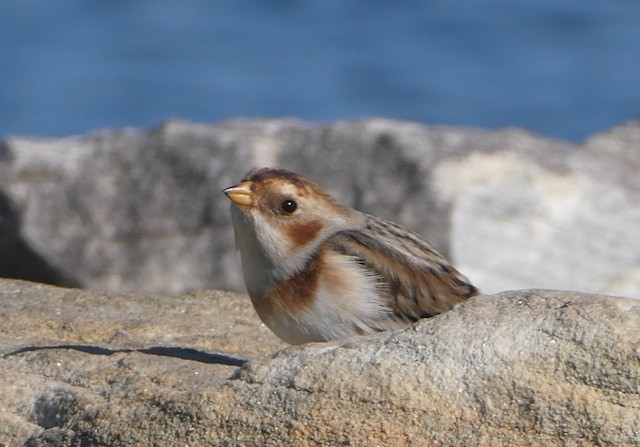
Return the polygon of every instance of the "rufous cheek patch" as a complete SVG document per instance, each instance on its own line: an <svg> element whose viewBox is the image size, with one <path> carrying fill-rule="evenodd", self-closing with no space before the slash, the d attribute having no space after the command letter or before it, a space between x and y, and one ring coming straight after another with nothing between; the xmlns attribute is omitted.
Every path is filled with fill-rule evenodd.
<svg viewBox="0 0 640 447"><path fill-rule="evenodd" d="M308 221L310 222L299 223L285 227L285 231L289 239L293 242L296 247L304 247L310 242L314 240L323 227L322 223L318 221Z"/></svg>

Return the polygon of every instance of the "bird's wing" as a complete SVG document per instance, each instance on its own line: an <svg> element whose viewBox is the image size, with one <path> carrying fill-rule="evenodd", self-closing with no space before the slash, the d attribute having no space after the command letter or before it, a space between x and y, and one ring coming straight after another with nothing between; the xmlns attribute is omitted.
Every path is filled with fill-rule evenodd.
<svg viewBox="0 0 640 447"><path fill-rule="evenodd" d="M335 251L354 258L359 263L377 277L382 290L388 295L390 307L399 318L412 321L437 314L449 309L455 304L478 294L478 290L426 241L416 234L391 222L367 216L366 229L340 231L325 241L328 247Z"/></svg>

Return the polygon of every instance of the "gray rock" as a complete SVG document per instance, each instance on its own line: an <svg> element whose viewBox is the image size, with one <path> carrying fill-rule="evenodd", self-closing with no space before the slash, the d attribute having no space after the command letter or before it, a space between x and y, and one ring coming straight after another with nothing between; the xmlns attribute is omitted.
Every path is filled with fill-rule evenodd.
<svg viewBox="0 0 640 447"><path fill-rule="evenodd" d="M268 354L284 346L257 321L247 297L224 292L203 292L175 297L146 293L121 294L65 289L9 280L0 281L0 445L52 446L67 445L243 446L426 445L469 446L638 446L640 429L640 300L566 292L531 290L476 297L439 316L421 321L409 329L337 342L290 347Z"/></svg>
<svg viewBox="0 0 640 447"><path fill-rule="evenodd" d="M234 183L251 167L277 165L313 178L346 205L402 223L425 236L485 292L527 288L551 288L640 297L640 177L640 122L626 124L577 146L512 129L496 132L459 128L444 128L378 119L322 125L289 120L259 121L236 121L215 125L169 122L148 132L132 130L58 139L11 138L0 148L0 230L0 248L6 255L0 262L0 275L102 290L145 290L175 293L210 288L244 291L233 240L227 201L220 190Z"/></svg>

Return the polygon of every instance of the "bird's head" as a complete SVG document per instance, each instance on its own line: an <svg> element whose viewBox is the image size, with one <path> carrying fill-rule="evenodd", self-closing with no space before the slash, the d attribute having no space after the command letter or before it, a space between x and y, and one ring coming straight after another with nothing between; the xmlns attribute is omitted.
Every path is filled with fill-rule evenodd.
<svg viewBox="0 0 640 447"><path fill-rule="evenodd" d="M250 171L239 184L225 189L224 192L232 202L232 212L237 244L243 257L257 255L249 252L259 249L271 264L285 267L289 274L300 266L326 237L353 225L358 213L341 205L319 186L304 177L282 169L264 168Z"/></svg>

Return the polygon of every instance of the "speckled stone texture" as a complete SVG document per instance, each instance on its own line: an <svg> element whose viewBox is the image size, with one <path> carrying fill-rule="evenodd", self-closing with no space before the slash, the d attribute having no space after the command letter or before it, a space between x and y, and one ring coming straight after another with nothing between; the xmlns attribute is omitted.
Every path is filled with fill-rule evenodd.
<svg viewBox="0 0 640 447"><path fill-rule="evenodd" d="M634 446L640 438L640 300L568 292L533 290L478 296L437 317L420 321L409 329L335 342L286 347L259 322L246 296L214 291L175 296L139 292L127 294L65 289L12 280L0 281L0 446L130 446L134 445L245 446L523 446Z"/></svg>

